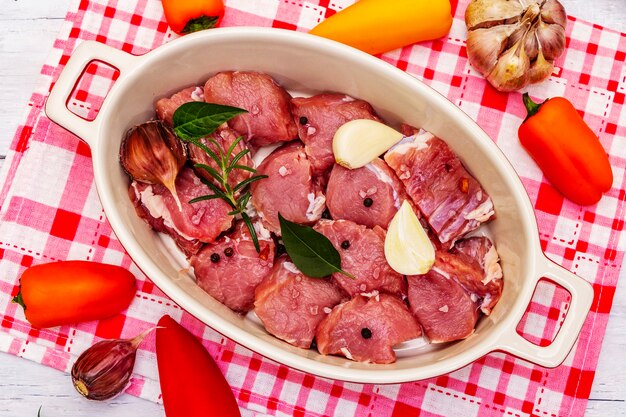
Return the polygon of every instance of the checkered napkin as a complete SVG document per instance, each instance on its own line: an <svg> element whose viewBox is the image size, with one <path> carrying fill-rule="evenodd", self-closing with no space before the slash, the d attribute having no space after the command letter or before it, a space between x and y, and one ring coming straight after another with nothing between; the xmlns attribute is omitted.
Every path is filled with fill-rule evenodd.
<svg viewBox="0 0 626 417"><path fill-rule="evenodd" d="M100 338L130 337L155 324L161 315L168 313L201 339L224 372L242 408L271 415L324 416L408 416L412 415L483 416L494 415L559 417L583 415L588 398L625 248L626 164L626 35L569 17L566 50L549 80L528 89L536 99L562 95L571 100L609 153L615 179L612 188L596 206L582 208L562 198L543 178L541 172L519 145L516 132L525 114L520 93L500 94L488 85L468 64L463 16L468 0L461 0L455 7L454 25L448 37L387 53L381 58L430 84L475 119L511 160L534 204L543 248L553 260L594 284L594 303L576 346L563 365L551 371L502 353L493 353L453 373L428 380L395 385L366 385L338 382L309 375L269 361L213 331L175 305L138 270L111 231L95 191L89 148L75 137L49 121L41 111L47 94L76 46L84 39L93 39L134 54L143 54L174 37L168 30L159 0L74 0L62 30L41 73L40 82L29 103L29 113L16 134L0 179L0 350L67 371L78 354ZM107 320L41 330L30 328L21 308L9 301L18 289L18 276L29 265L65 259L83 259L121 265L131 270L139 280L139 291L127 312ZM228 0L223 26L271 26L305 31L354 1L346 0L304 2L287 0ZM568 309L568 292L542 281L518 330L528 339L542 346L550 343ZM69 102L72 111L92 119L116 76L114 69L101 65L90 65ZM139 351L130 393L155 401L160 399L153 338L148 338Z"/></svg>

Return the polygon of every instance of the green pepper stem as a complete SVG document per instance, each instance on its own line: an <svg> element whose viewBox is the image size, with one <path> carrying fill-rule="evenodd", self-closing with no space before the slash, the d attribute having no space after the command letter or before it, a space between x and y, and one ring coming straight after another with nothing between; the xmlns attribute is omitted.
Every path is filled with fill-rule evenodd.
<svg viewBox="0 0 626 417"><path fill-rule="evenodd" d="M523 94L523 102L525 106L527 111L527 115L525 119L526 120L534 115L538 112L541 107L547 100L547 98L544 102L540 103L536 103L532 100L527 92Z"/></svg>
<svg viewBox="0 0 626 417"><path fill-rule="evenodd" d="M21 292L21 288L20 291L16 296L12 298L12 302L16 303L20 305L26 310L26 306L23 299Z"/></svg>

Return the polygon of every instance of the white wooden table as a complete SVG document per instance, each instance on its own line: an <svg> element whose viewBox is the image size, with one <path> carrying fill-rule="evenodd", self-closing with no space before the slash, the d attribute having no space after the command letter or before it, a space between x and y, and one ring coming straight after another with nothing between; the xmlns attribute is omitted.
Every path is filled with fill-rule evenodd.
<svg viewBox="0 0 626 417"><path fill-rule="evenodd" d="M41 67L56 37L69 5L69 0L4 0L0 12L0 109L0 168L17 125L21 120ZM86 401L75 392L67 375L49 368L5 354L0 353L0 417L18 416L27 417L36 416L38 407L43 405L42 417L84 416L117 417L132 415L151 416L164 416L161 406L125 394L110 402L102 403ZM618 286L587 411L589 417L603 417L626 416L626 279L625 270ZM621 31L626 32L626 0L562 0L568 13Z"/></svg>

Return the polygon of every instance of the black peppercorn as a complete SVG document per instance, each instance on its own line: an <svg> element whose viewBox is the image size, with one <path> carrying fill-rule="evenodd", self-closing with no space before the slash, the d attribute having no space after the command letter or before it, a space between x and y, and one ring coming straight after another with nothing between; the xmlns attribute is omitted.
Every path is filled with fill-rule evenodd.
<svg viewBox="0 0 626 417"><path fill-rule="evenodd" d="M361 329L361 334L364 339L369 339L372 337L372 333L370 329L365 327Z"/></svg>
<svg viewBox="0 0 626 417"><path fill-rule="evenodd" d="M331 219L331 217L330 213L327 208L326 210L323 211L325 212L323 212L321 217L324 219Z"/></svg>
<svg viewBox="0 0 626 417"><path fill-rule="evenodd" d="M212 253L210 257L211 262L216 263L220 261L220 255L216 253Z"/></svg>
<svg viewBox="0 0 626 417"><path fill-rule="evenodd" d="M301 118L300 116L299 123L302 125L306 125L308 122L308 118L303 116Z"/></svg>
<svg viewBox="0 0 626 417"><path fill-rule="evenodd" d="M350 246L350 242L348 240L344 240L341 244L342 249L348 249Z"/></svg>
<svg viewBox="0 0 626 417"><path fill-rule="evenodd" d="M224 250L224 255L227 257L229 257L233 256L234 252L233 248L229 247Z"/></svg>
<svg viewBox="0 0 626 417"><path fill-rule="evenodd" d="M372 199L368 197L363 200L363 205L366 207L371 207L373 203L373 201Z"/></svg>

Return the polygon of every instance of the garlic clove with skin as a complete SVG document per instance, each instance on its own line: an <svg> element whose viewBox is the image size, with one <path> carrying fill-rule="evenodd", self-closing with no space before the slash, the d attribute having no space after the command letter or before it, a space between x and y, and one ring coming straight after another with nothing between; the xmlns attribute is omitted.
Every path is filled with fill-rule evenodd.
<svg viewBox="0 0 626 417"><path fill-rule="evenodd" d="M532 83L536 83L542 81L550 76L555 66L550 62L546 60L540 48L536 60L532 64L528 74L529 80Z"/></svg>
<svg viewBox="0 0 626 417"><path fill-rule="evenodd" d="M472 29L497 25L504 23L511 23L518 21L524 10L522 5L519 1L499 0L474 0L468 6L465 13L465 18L468 28Z"/></svg>
<svg viewBox="0 0 626 417"><path fill-rule="evenodd" d="M530 61L520 41L502 55L494 68L487 76L487 80L498 90L504 92L518 90L528 83L528 73L530 66Z"/></svg>
<svg viewBox="0 0 626 417"><path fill-rule="evenodd" d="M540 20L536 32L536 36L542 50L545 59L551 61L560 56L565 47L565 35L563 27L557 24L547 24Z"/></svg>
<svg viewBox="0 0 626 417"><path fill-rule="evenodd" d="M541 11L541 19L545 22L551 24L556 24L565 29L567 22L567 15L563 6L559 1L555 0L547 0L542 4Z"/></svg>
<svg viewBox="0 0 626 417"><path fill-rule="evenodd" d="M492 27L476 29L468 32L467 45L467 53L473 57L472 64L480 73L488 73L492 71L498 60L498 58L505 49L509 38L518 26L516 25L500 25Z"/></svg>
<svg viewBox="0 0 626 417"><path fill-rule="evenodd" d="M171 192L180 210L183 210L175 188L175 181L177 176L187 159L187 150L184 144L177 138L173 132L160 121L149 121L128 130L120 148L120 162L126 172L136 181L151 184L162 184Z"/></svg>
<svg viewBox="0 0 626 417"><path fill-rule="evenodd" d="M72 381L76 390L85 397L92 400L105 400L113 398L123 392L128 385L133 371L136 355L136 351L139 345L143 340L154 328L150 328L132 339L124 339L104 340L95 344L83 352L72 366L71 375Z"/></svg>

